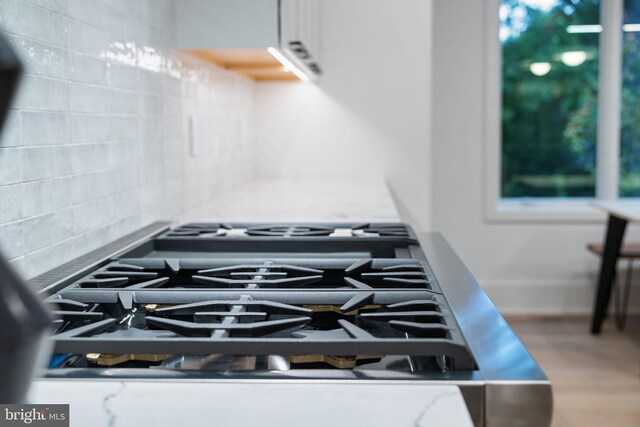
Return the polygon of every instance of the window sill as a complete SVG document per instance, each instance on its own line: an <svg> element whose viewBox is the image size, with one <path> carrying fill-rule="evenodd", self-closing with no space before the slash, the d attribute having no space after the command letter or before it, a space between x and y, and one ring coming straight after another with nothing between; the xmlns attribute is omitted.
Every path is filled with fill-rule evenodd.
<svg viewBox="0 0 640 427"><path fill-rule="evenodd" d="M493 206L487 206L485 210L485 221L494 223L511 222L541 222L545 223L562 222L573 222L600 223L605 221L607 217L605 213L595 208L592 204L596 199L574 199L568 200L546 199L504 199L499 201Z"/></svg>

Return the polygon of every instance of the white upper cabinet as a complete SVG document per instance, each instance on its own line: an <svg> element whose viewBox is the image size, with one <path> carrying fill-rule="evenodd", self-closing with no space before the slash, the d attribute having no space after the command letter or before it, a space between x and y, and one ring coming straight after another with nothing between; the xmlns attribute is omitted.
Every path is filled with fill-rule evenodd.
<svg viewBox="0 0 640 427"><path fill-rule="evenodd" d="M319 22L320 16L319 5L321 0L280 0L280 13L281 21L280 30L281 40L280 47L290 55L301 61L309 68L316 73L320 73L320 47Z"/></svg>
<svg viewBox="0 0 640 427"><path fill-rule="evenodd" d="M251 64L264 64L264 74L257 73L256 76L267 75L265 57L273 55L291 75L300 76L299 71L313 81L321 72L319 30L319 5L321 0L181 0L176 3L176 31L177 47L204 59L208 58L213 62L220 64L228 64L227 68L234 70L247 70ZM256 80L270 80L267 78L256 78ZM265 52L271 47L271 55ZM242 63L235 62L240 58Z"/></svg>

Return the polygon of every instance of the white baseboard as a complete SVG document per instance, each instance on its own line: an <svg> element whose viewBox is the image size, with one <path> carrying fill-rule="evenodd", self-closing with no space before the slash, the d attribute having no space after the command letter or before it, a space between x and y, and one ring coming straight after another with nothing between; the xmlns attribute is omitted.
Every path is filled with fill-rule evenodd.
<svg viewBox="0 0 640 427"><path fill-rule="evenodd" d="M570 281L496 280L481 280L480 284L502 314L522 314L545 315L580 314L588 315L592 313L595 291L595 283L586 283L580 280ZM632 284L629 308L629 314L640 314L640 286Z"/></svg>

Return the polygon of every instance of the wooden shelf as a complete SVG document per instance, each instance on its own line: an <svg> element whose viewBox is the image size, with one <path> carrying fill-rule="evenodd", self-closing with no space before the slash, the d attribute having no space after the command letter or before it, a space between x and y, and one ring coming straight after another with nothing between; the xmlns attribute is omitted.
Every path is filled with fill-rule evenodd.
<svg viewBox="0 0 640 427"><path fill-rule="evenodd" d="M237 73L256 81L283 81L300 82L301 80L294 74L290 72L265 49L225 49L223 50L183 50L182 52L196 57L200 59L217 65L232 72Z"/></svg>

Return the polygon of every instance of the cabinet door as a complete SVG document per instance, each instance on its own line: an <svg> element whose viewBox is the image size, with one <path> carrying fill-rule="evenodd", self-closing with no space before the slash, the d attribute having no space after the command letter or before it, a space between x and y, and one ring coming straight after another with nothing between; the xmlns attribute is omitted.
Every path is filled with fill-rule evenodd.
<svg viewBox="0 0 640 427"><path fill-rule="evenodd" d="M299 0L279 0L280 16L280 47L284 48L289 46L290 41L299 40L300 36L299 24L300 6Z"/></svg>
<svg viewBox="0 0 640 427"><path fill-rule="evenodd" d="M178 0L175 8L176 20L176 48L183 49L260 49L278 45L278 0Z"/></svg>
<svg viewBox="0 0 640 427"><path fill-rule="evenodd" d="M316 73L319 69L318 63L320 56L319 29L319 17L320 0L280 0L281 22L281 48Z"/></svg>
<svg viewBox="0 0 640 427"><path fill-rule="evenodd" d="M320 8L321 0L305 0L306 4L306 27L305 44L309 44L309 50L312 54L313 58L316 62L320 63L321 59L320 29L321 19Z"/></svg>

